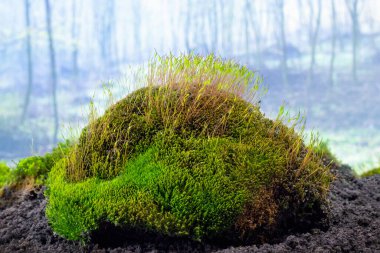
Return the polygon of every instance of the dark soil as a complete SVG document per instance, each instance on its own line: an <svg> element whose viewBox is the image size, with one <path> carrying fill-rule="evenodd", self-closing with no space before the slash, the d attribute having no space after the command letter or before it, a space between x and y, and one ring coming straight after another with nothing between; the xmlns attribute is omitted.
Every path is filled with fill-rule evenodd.
<svg viewBox="0 0 380 253"><path fill-rule="evenodd" d="M228 252L380 252L380 175L359 179L354 177L349 167L343 166L334 170L337 178L331 188L329 197L331 208L329 227L324 231L315 228L303 233L291 233L281 238L277 238L278 243L237 247L222 247L210 244L206 245L184 239L162 238L148 234L143 237L138 234L133 234L130 239L117 242L117 235L112 227L104 229L109 232L107 236L100 234L94 235L99 243L91 243L86 246L82 246L78 243L70 242L55 235L49 227L44 214L46 202L43 193L44 188L21 193L15 200L14 193L4 194L14 200L6 202L4 198L0 200L0 253L15 252L209 252L213 251Z"/></svg>

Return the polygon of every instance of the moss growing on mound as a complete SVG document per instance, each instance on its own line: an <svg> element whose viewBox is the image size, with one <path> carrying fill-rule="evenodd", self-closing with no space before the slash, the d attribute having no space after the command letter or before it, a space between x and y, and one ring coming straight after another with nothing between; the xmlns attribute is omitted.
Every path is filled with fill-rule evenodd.
<svg viewBox="0 0 380 253"><path fill-rule="evenodd" d="M379 168L375 168L363 173L362 173L361 177L367 177L372 176L378 174L380 174L380 166Z"/></svg>
<svg viewBox="0 0 380 253"><path fill-rule="evenodd" d="M11 189L16 190L21 189L26 186L30 187L43 185L44 184L49 172L56 162L66 156L71 148L71 143L67 139L66 141L58 144L52 151L47 153L43 156L35 156L27 157L22 159L18 162L16 167L11 169L4 163L0 161L0 198L1 196L2 188L6 186Z"/></svg>
<svg viewBox="0 0 380 253"><path fill-rule="evenodd" d="M9 176L11 172L9 167L7 166L5 162L0 162L0 188L1 188L6 184L7 184L9 180Z"/></svg>
<svg viewBox="0 0 380 253"><path fill-rule="evenodd" d="M336 157L332 152L329 147L329 145L328 141L324 140L322 140L315 146L314 151L315 153L321 157L323 157L330 161L331 162L339 163L337 158Z"/></svg>
<svg viewBox="0 0 380 253"><path fill-rule="evenodd" d="M331 177L329 170L323 164L312 148L304 145L301 136L296 133L293 127L287 127L279 120L272 121L264 117L255 101L258 85L249 86L254 80L254 73L232 62L225 62L212 56L205 58L191 55L178 58L171 57L161 58L151 64L146 79L147 87L135 91L109 108L102 117L90 122L71 151L68 158L58 162L49 175L47 192L48 202L46 213L53 230L64 237L74 240L87 240L90 233L99 228L100 223L109 222L117 226L149 231L171 236L187 236L196 240L211 239L226 236L233 239L246 240L256 238L283 225L285 219L307 219L310 212L324 204Z"/></svg>

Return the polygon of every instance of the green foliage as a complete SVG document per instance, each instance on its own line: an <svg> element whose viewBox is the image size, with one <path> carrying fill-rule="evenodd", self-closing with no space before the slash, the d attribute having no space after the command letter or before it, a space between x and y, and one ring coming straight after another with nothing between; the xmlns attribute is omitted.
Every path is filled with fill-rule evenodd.
<svg viewBox="0 0 380 253"><path fill-rule="evenodd" d="M363 173L362 175L361 173L361 177L367 177L372 176L378 174L380 174L380 166L379 168L375 168Z"/></svg>
<svg viewBox="0 0 380 253"><path fill-rule="evenodd" d="M71 145L67 139L64 143L60 143L49 153L47 153L43 156L34 156L25 158L20 160L15 169L12 173L14 178L14 182L19 182L27 178L32 178L38 184L43 184L47 177L48 173L57 161L65 157L69 150Z"/></svg>
<svg viewBox="0 0 380 253"><path fill-rule="evenodd" d="M325 157L330 160L336 162L338 161L336 157L331 151L329 147L329 144L327 140L322 140L315 146L314 150L316 153L322 157Z"/></svg>
<svg viewBox="0 0 380 253"><path fill-rule="evenodd" d="M43 156L33 156L25 158L20 160L17 165L15 169L10 169L4 164L0 163L0 188L6 185L15 186L20 185L26 180L32 180L33 183L39 185L44 184L45 181L49 172L56 162L66 156L72 144L67 140L66 142L60 143L49 153L47 153Z"/></svg>
<svg viewBox="0 0 380 253"><path fill-rule="evenodd" d="M221 147L215 146L217 139L211 143L207 140L202 140L202 146L194 146L201 143L197 140L181 140L193 148L192 156L200 160L199 156L207 157L203 164L199 164L198 172L188 167L181 167L181 163L186 162L190 157L179 157L178 155L185 153L174 146L168 150L163 151L158 144L154 146L128 163L123 174L109 181L105 181L95 178L71 185L64 181L64 160L52 171L48 190L49 206L47 213L49 220L57 233L65 235L68 239L79 239L84 233L97 228L98 224L104 217L112 223L144 228L171 235L191 235L195 238L199 238L206 233L215 233L233 223L232 217L236 217L241 212L245 195L244 190L236 190L232 184L228 184L228 177L222 172L216 173L219 164L223 166ZM207 146L212 151L220 151L213 157L208 157L204 153L203 146ZM174 157L178 161L171 161ZM70 194L74 198L67 198Z"/></svg>
<svg viewBox="0 0 380 253"><path fill-rule="evenodd" d="M44 162L49 172L51 169L54 165L56 163L61 159L67 156L69 152L73 145L73 144L70 140L66 140L63 142L61 142L57 144L57 145L52 151L47 153L43 156Z"/></svg>
<svg viewBox="0 0 380 253"><path fill-rule="evenodd" d="M33 156L27 158L21 159L14 170L12 174L13 174L15 182L20 182L25 179L28 178L33 178L38 183L36 184L41 184L47 175L48 169L47 165L46 165L44 157L38 156Z"/></svg>
<svg viewBox="0 0 380 253"><path fill-rule="evenodd" d="M251 238L261 231L275 229L283 213L294 214L303 218L305 206L310 207L323 205L332 176L314 150L315 140L308 146L303 145L302 136L295 132L296 124L288 128L282 123L283 114L274 121L265 118L260 111L255 99L259 89L256 82L250 89L254 74L245 68L230 62L225 62L211 56L206 58L191 56L161 58L151 63L146 80L148 86L134 92L109 108L102 117L91 120L82 133L77 144L70 149L68 157L59 161L49 174L47 195L48 199L46 214L50 224L55 232L71 240L87 240L89 234L105 221L121 226L144 229L167 235L178 236L187 236L197 240L217 237L230 233L241 239Z"/></svg>
<svg viewBox="0 0 380 253"><path fill-rule="evenodd" d="M10 168L5 164L7 163L1 162L0 163L0 188L1 188L6 184L8 183L9 179L10 172Z"/></svg>

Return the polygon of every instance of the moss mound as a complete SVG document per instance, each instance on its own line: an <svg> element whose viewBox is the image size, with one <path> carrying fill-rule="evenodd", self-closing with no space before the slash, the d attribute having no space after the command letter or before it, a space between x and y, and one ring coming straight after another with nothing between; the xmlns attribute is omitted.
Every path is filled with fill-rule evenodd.
<svg viewBox="0 0 380 253"><path fill-rule="evenodd" d="M171 57L161 58L150 65L146 81L147 87L135 91L109 108L103 116L90 122L71 151L68 158L57 163L49 174L47 195L48 203L46 213L53 230L64 237L74 240L87 240L92 232L98 229L101 223L108 222L119 227L148 231L171 236L184 236L199 240L226 238L244 241L259 238L293 221L310 220L310 216L324 204L331 177L329 170L323 165L319 156L311 148L304 145L301 136L296 133L293 127L286 127L281 120L273 121L264 117L254 99L258 91L257 83L251 86L255 74L232 62L225 62L212 56L205 58L191 55L178 58Z"/></svg>

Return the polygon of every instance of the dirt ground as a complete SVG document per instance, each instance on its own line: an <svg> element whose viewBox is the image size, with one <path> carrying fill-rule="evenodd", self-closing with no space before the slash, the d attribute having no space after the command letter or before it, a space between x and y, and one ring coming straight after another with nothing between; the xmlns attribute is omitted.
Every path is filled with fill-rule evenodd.
<svg viewBox="0 0 380 253"><path fill-rule="evenodd" d="M296 252L380 252L380 175L362 179L358 179L354 177L350 168L346 166L341 166L334 171L337 178L332 185L329 197L331 208L331 215L328 229L324 231L315 228L303 234L288 234L282 238L278 238L278 243L237 247L221 248L215 245L205 245L191 241L162 238L150 239L134 236L118 245L98 244L94 243L84 246L61 238L54 234L48 225L44 212L46 204L43 193L44 189L35 189L23 194L15 200L4 205L0 206L0 253L21 252L158 252Z"/></svg>

